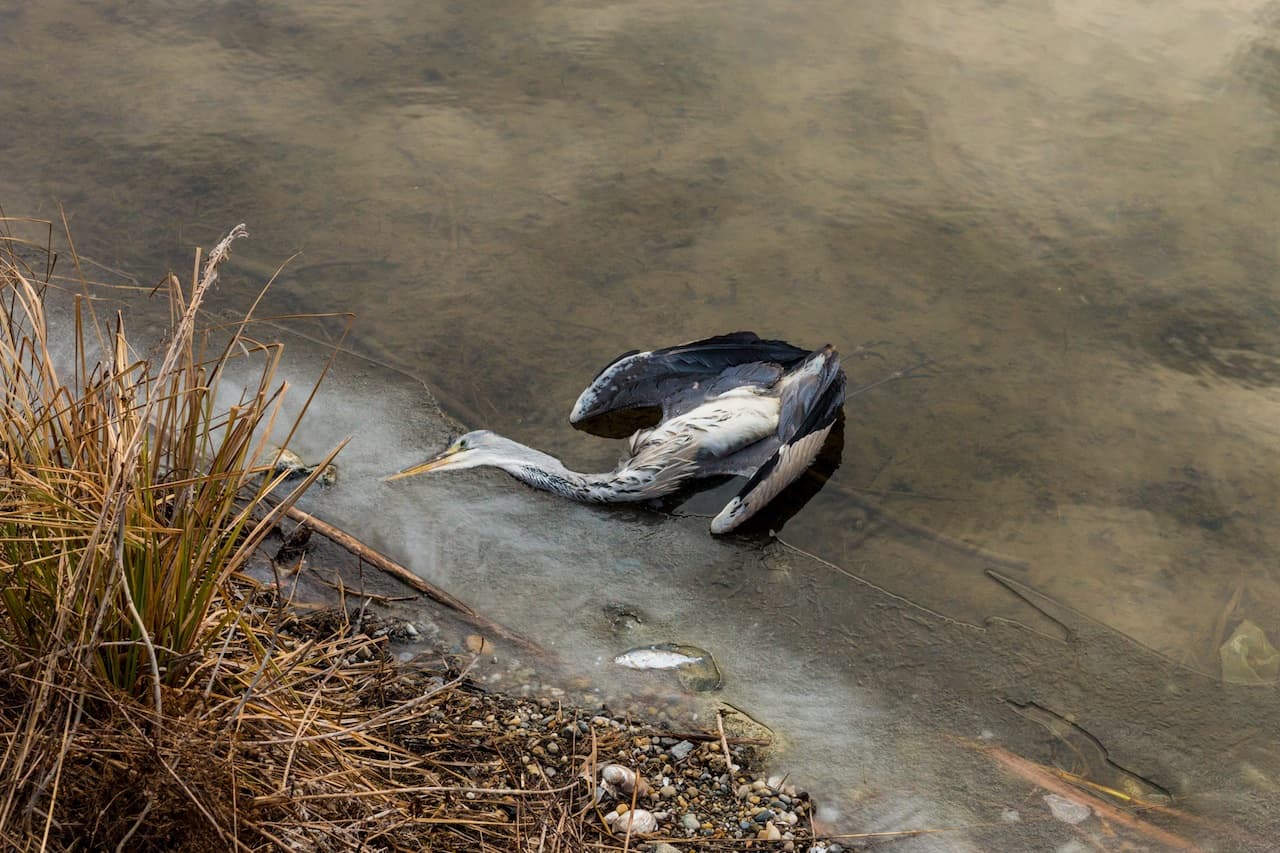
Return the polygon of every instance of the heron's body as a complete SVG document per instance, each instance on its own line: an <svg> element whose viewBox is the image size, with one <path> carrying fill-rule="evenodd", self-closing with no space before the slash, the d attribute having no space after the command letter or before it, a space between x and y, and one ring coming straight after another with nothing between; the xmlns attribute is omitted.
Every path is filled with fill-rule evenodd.
<svg viewBox="0 0 1280 853"><path fill-rule="evenodd" d="M727 532L750 517L804 472L819 452L836 419L844 399L845 379L835 351L829 346L810 353L779 341L763 341L752 333L742 332L655 351L622 355L602 371L578 399L570 422L589 425L592 418L631 408L662 408L658 424L635 432L629 440L628 453L613 471L599 474L575 473L554 457L488 431L469 432L436 458L401 471L396 477L449 468L496 466L528 485L575 500L596 503L641 501L666 496L699 477L734 474L752 478L712 523L712 532Z"/></svg>

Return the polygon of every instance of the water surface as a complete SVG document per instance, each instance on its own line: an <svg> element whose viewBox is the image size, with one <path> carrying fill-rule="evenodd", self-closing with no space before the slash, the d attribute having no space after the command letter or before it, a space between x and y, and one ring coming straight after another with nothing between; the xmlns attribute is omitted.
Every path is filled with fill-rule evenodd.
<svg viewBox="0 0 1280 853"><path fill-rule="evenodd" d="M1245 618L1279 643L1280 304L1274 279L1280 239L1280 8L1273 3L920 2L288 3L267 4L27 3L0 12L1 199L8 213L54 216L62 203L91 272L151 282L241 220L253 231L218 299L232 307L296 250L269 298L269 312L357 312L354 349L425 383L364 366L334 385L310 442L354 433L344 485L315 502L502 619L593 662L639 642L675 640L713 649L727 674L723 697L786 732L786 767L826 792L840 828L996 824L968 834L975 849L1025 833L1033 812L1071 843L1098 843L1087 827L1060 825L986 756L947 737L1000 743L1040 762L1062 764L1063 719L1084 727L1114 762L1215 824L1168 824L1210 848L1243 849L1277 829L1258 804L1276 793L1280 764L1266 736L1275 689L1221 686L1218 649ZM879 341L884 359L849 363L855 383L924 357L936 362L935 377L880 388L848 402L841 467L779 534L820 563L762 535L710 540L700 504L678 517L566 506L492 474L460 474L387 492L374 481L445 439L426 392L466 426L494 428L586 468L612 466L618 447L569 430L566 415L581 386L616 353L745 328L811 346ZM648 613L639 637L609 634L607 602ZM1046 598L1035 606L989 575L992 569ZM1000 822L1005 807L1025 813L1019 826Z"/></svg>

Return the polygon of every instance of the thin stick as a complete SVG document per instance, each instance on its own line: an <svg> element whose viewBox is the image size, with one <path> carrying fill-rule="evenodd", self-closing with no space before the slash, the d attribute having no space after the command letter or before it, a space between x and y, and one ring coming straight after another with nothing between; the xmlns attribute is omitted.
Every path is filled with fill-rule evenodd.
<svg viewBox="0 0 1280 853"><path fill-rule="evenodd" d="M467 617L479 617L478 613L466 603L433 585L415 573L342 530L292 505L284 512L288 517L301 524L305 524L359 558L441 604Z"/></svg>
<svg viewBox="0 0 1280 853"><path fill-rule="evenodd" d="M1108 819L1158 842L1164 849L1194 851L1201 849L1196 844L1182 837L1142 820L1088 792L1075 787L1059 779L1048 769L1001 747L976 745L961 741L972 748L985 753L1005 769L1033 784L1076 803L1088 806L1101 818Z"/></svg>
<svg viewBox="0 0 1280 853"><path fill-rule="evenodd" d="M455 678L412 699L408 700L353 725L337 730L310 735L258 740L250 742L256 746L263 746L288 743L295 745L299 743L329 740L347 736L365 730L382 725L390 720L402 719L408 711L461 684L466 677L475 661L474 659Z"/></svg>
<svg viewBox="0 0 1280 853"><path fill-rule="evenodd" d="M726 769L730 784L733 776L739 767L733 763L723 724L723 714L721 709L717 708L716 715L717 728L719 737L726 763Z"/></svg>
<svg viewBox="0 0 1280 853"><path fill-rule="evenodd" d="M130 828L122 838L115 849L116 853L123 853L127 848L128 841L138 830L154 805L154 800L148 797L148 800Z"/></svg>
<svg viewBox="0 0 1280 853"><path fill-rule="evenodd" d="M542 789L518 788L488 788L469 786L410 786L369 790L345 791L315 794L291 795L283 793L260 796L253 799L249 805L256 807L282 804L343 799L355 799L393 795L403 795L423 793L473 793L478 796L533 797L567 792L578 786L580 780L576 780L557 787ZM449 817L450 822L458 819Z"/></svg>
<svg viewBox="0 0 1280 853"><path fill-rule="evenodd" d="M516 644L545 658L550 657L549 653L538 644L514 632L497 622L481 614L459 599L430 583L420 576L337 527L291 505L284 513L296 522L310 526L313 530L351 553L355 556L455 612L465 621L482 633L489 634Z"/></svg>
<svg viewBox="0 0 1280 853"><path fill-rule="evenodd" d="M120 579L120 586L128 611L133 619L145 648L153 682L154 720L158 726L163 718L161 679L156 651L146 624L143 620L135 604L130 588L124 565L123 553L126 519L125 515L122 511L119 516L115 560Z"/></svg>
<svg viewBox="0 0 1280 853"><path fill-rule="evenodd" d="M772 746L773 740L766 738L736 737L724 737L715 733L703 732L683 732L663 731L658 736L697 742L715 741L722 738L727 743L731 745L741 745L767 747Z"/></svg>

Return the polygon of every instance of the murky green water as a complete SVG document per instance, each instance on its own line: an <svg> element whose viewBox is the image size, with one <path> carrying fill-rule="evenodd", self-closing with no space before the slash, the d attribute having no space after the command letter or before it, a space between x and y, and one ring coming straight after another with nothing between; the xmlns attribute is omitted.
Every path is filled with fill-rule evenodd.
<svg viewBox="0 0 1280 853"><path fill-rule="evenodd" d="M1275 688L1221 688L1218 648L1244 618L1280 643L1280 462L1280 293L1280 5L1270 3L794 2L754 3L223 3L193 13L183 4L24 2L0 11L0 200L7 213L54 216L61 202L92 270L152 277L243 220L254 236L235 257L244 278L264 277L296 250L270 299L272 312L358 312L355 349L423 378L451 415L550 450L580 468L611 466L618 448L569 430L566 415L581 386L615 353L742 328L812 346L882 340L886 360L850 363L855 382L925 356L937 362L936 377L882 387L848 403L842 467L781 532L786 541L955 622L871 617L889 606L843 576L758 539L691 544L705 521L555 507L498 477L469 475L397 493L396 501L453 501L507 536L506 551L614 567L521 580L546 594L580 581L570 599L590 609L620 577L667 608L655 618L680 636L639 638L708 643L756 625L750 652L717 650L782 695L837 676L886 715L919 709L911 734L882 728L848 754L924 747L929 716L959 736L996 728L1009 700L1075 720L1141 776L1189 801L1191 812L1269 837L1280 766L1269 745ZM453 550L429 567L465 585L455 591L550 635L563 611L490 594L493 579ZM355 470L397 469L415 454L411 395L388 420L336 419L398 447L379 460L374 444ZM897 826L892 809L856 798L858 768L816 770L797 746L797 766L862 804L839 815L846 828ZM981 822L960 781L923 763L899 778L917 796L967 804L965 811L903 812ZM1073 610L1071 619L1036 610L986 574L992 567ZM1219 850L1253 845L1221 827L1180 823L1172 828ZM443 517L456 537L468 516L429 504L411 533L430 540ZM983 624L993 616L1017 620L1059 640L1013 641ZM570 536L531 530L531 517L584 525ZM626 562L646 540L664 544L631 577ZM689 610L647 584L708 598ZM1062 740L1034 719L1017 745L1030 752L1037 732ZM558 642L586 642L567 628Z"/></svg>

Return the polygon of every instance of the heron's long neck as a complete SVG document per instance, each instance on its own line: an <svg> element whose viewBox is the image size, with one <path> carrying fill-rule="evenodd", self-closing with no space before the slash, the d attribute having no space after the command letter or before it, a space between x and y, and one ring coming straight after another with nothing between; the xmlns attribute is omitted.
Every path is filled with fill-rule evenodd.
<svg viewBox="0 0 1280 853"><path fill-rule="evenodd" d="M618 499L612 490L616 472L597 474L582 473L571 470L558 459L544 452L518 444L509 457L493 463L515 478L534 488L550 492L575 500L587 502L601 502Z"/></svg>
<svg viewBox="0 0 1280 853"><path fill-rule="evenodd" d="M617 502L653 498L654 472L626 464L606 473L581 473L569 469L557 458L538 450L513 442L514 447L505 457L492 463L531 487L582 502Z"/></svg>

